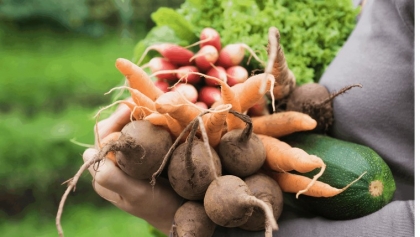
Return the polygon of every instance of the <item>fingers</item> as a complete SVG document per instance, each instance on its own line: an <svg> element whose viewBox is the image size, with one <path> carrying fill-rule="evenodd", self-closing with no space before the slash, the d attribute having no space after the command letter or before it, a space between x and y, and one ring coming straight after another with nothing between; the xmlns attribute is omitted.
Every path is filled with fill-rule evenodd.
<svg viewBox="0 0 420 237"><path fill-rule="evenodd" d="M94 128L95 140L95 144L96 146L98 142L98 138L102 139L112 132L120 131L126 124L130 122L131 111L127 106L123 104L119 104L115 112L105 119L100 121L96 124ZM131 97L126 100L132 102L132 98Z"/></svg>
<svg viewBox="0 0 420 237"><path fill-rule="evenodd" d="M97 184L104 188L119 194L125 198L129 198L138 194L144 190L149 189L151 186L147 180L137 180L132 178L127 175L120 169L111 161L105 158L100 163L96 171L90 166L89 171ZM84 161L88 161L96 156L98 152L98 150L91 148L84 151L83 157ZM137 187L134 191L133 187Z"/></svg>

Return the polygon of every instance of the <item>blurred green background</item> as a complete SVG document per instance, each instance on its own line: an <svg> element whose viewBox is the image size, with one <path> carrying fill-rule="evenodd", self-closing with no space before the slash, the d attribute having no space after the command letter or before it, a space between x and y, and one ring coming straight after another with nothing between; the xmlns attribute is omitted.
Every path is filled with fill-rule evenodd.
<svg viewBox="0 0 420 237"><path fill-rule="evenodd" d="M60 184L73 176L82 164L81 156L85 148L70 141L89 144L93 142L94 113L113 100L112 95L104 95L110 88L123 84L123 78L113 65L118 57L133 59L139 56L139 52L135 52L136 44L146 37L155 24L150 15L160 7L179 8L184 0L0 0L0 111L0 236L57 236L55 221L58 205L66 187ZM285 48L295 62L307 61L309 66L317 58L322 64L317 63L309 69L307 65L294 64L294 71L306 76L311 80L320 75L352 29L355 15L350 2L301 0L295 6L289 1L279 1L275 4L286 4L282 11L269 10L286 17L280 23L282 31L291 31L284 38L290 42ZM68 197L62 218L62 225L66 236L158 236L159 234L145 222L118 209L97 195L92 188L90 175L85 171L77 185L77 190ZM217 18L222 5L219 0L190 0L182 11L192 19L201 19L191 22L196 34L211 17ZM240 1L234 10L241 10L242 4L254 4L254 0ZM206 9L204 3L219 4L219 8ZM308 36L304 34L306 28L310 28L311 40L304 41ZM308 50L301 50L300 42L308 43ZM301 12L311 14L309 18L298 17ZM330 27L321 23L332 22ZM273 20L277 17L273 12ZM225 22L219 18L219 23ZM302 52L297 56L292 54Z"/></svg>
<svg viewBox="0 0 420 237"><path fill-rule="evenodd" d="M85 148L70 142L71 138L82 143L93 144L93 135L94 115L100 107L110 103L112 99L110 95L104 95L109 89L122 83L123 78L114 65L116 58L123 57L129 59L133 57L134 46L154 25L149 15L160 6L178 7L181 0L74 0L70 1L42 0L1 0L0 5L0 65L1 71L0 90L0 236L57 236L55 221L58 204L67 186L60 184L72 177L82 164L81 155ZM76 192L71 193L66 203L62 221L65 236L152 236L146 223L121 211L97 195L92 188L90 175L86 172L79 181Z"/></svg>

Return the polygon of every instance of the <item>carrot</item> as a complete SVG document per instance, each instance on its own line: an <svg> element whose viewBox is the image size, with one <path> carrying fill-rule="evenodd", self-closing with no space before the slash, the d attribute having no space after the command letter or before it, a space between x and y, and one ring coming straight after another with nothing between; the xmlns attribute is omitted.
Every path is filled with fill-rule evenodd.
<svg viewBox="0 0 420 237"><path fill-rule="evenodd" d="M171 91L166 93L161 96L155 101L155 105L157 112L162 113L167 113L181 124L182 127L185 127L203 111L187 100L180 92L176 91Z"/></svg>
<svg viewBox="0 0 420 237"><path fill-rule="evenodd" d="M311 171L317 168L325 169L325 164L322 159L314 155L310 155L300 148L292 147L288 144L273 137L268 136L259 134L256 136L258 136L262 142L266 151L265 167L271 170L280 171L288 171L295 170L301 173L306 173Z"/></svg>
<svg viewBox="0 0 420 237"><path fill-rule="evenodd" d="M123 58L118 58L116 61L116 66L119 71L125 76L128 81L130 87L139 91L154 101L161 95L165 93L159 89L154 83L145 71L139 67L135 64L128 60Z"/></svg>
<svg viewBox="0 0 420 237"><path fill-rule="evenodd" d="M213 104L212 108L216 108L218 106L222 104L229 104L231 105L231 109L238 112L241 111L241 106L237 96L230 86L224 81L218 78L210 76L206 76L206 79L213 80L218 83L221 87L220 89L221 93L221 100ZM236 116L231 113L230 112L227 116L226 120L227 128L228 131L235 129L241 129L245 128L246 124L240 119Z"/></svg>
<svg viewBox="0 0 420 237"><path fill-rule="evenodd" d="M144 120L148 120L149 121L153 124L157 126L161 126L168 130L172 136L173 140L174 139L179 136L183 129L181 125L173 118L169 115L168 114L152 113L144 118Z"/></svg>
<svg viewBox="0 0 420 237"><path fill-rule="evenodd" d="M296 80L294 75L292 71L288 67L284 53L284 52L279 42L280 40L280 34L277 28L273 27L270 27L269 32L269 42L267 47L267 51L269 55L269 61L267 65L266 72L273 74L275 79L274 87L273 91L274 97L277 100L284 98L291 92L296 85Z"/></svg>
<svg viewBox="0 0 420 237"><path fill-rule="evenodd" d="M315 182L311 179L307 177L300 175L290 173L286 172L283 172L270 175L277 181L281 189L285 192L296 193L296 199L299 195L304 193L305 195L315 197L332 197L337 195L341 193L361 178L366 172L362 173L358 178L350 183L346 186L340 189L333 187L326 183L319 181L315 181ZM313 185L309 185L313 182ZM310 188L306 187L310 186Z"/></svg>
<svg viewBox="0 0 420 237"><path fill-rule="evenodd" d="M309 116L303 113L292 111L287 111L256 117L252 117L252 121L254 126L254 132L257 134L261 134L277 138L296 132L301 131L306 131L314 129L317 125L316 121Z"/></svg>
<svg viewBox="0 0 420 237"><path fill-rule="evenodd" d="M227 115L229 114L229 109L231 109L231 105L222 105L218 107L213 111L203 116L205 130L207 134L208 140L211 147L215 148L219 143L221 139Z"/></svg>
<svg viewBox="0 0 420 237"><path fill-rule="evenodd" d="M153 101L142 93L136 89L126 86L118 86L120 87L115 87L106 93L104 94L108 94L113 91L117 89L125 89L129 90L130 93L134 103L138 106L141 106L149 109L153 111L157 110L155 108L155 106L154 101Z"/></svg>
<svg viewBox="0 0 420 237"><path fill-rule="evenodd" d="M117 131L119 132L113 132L109 134L100 141L99 148L101 148L109 142L112 141L117 141L121 134L121 132ZM112 161L116 166L117 164L117 163L115 155L115 151L111 151L107 153L105 157Z"/></svg>
<svg viewBox="0 0 420 237"><path fill-rule="evenodd" d="M231 87L236 94L240 104L241 112L245 112L254 105L264 96L267 91L272 90L273 82L274 84L274 79L273 75L269 74L261 73L263 74L258 74L250 77L243 83L239 83ZM260 88L263 86L267 89L262 92L260 92ZM274 110L274 104L273 107Z"/></svg>

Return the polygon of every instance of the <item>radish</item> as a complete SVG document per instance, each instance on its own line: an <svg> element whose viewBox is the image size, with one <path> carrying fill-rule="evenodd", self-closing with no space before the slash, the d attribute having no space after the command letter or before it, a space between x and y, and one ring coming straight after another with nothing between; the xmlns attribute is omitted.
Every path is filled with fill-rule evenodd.
<svg viewBox="0 0 420 237"><path fill-rule="evenodd" d="M174 88L173 86L172 91L178 91L182 93L186 98L188 100L193 103L194 103L197 101L198 97L198 92L196 88L193 85L189 84L183 83L181 84L177 84Z"/></svg>
<svg viewBox="0 0 420 237"><path fill-rule="evenodd" d="M205 103L201 101L198 101L194 104L201 108L205 109L205 110L209 108Z"/></svg>
<svg viewBox="0 0 420 237"><path fill-rule="evenodd" d="M192 58L191 56L190 61L194 60L195 61L195 65L202 71L208 71L216 62L218 60L219 54L217 50L214 46L210 45L204 45Z"/></svg>
<svg viewBox="0 0 420 237"><path fill-rule="evenodd" d="M222 48L219 53L219 57L217 62L216 64L225 68L228 68L232 66L239 65L243 59L245 55L245 49L249 51L253 57L263 65L265 65L265 62L264 62L260 59L258 57L251 48L247 45L243 43L236 43L234 44L229 44Z"/></svg>
<svg viewBox="0 0 420 237"><path fill-rule="evenodd" d="M232 86L239 83L243 83L244 81L248 79L249 75L247 70L243 67L239 65L235 65L237 66L232 66L226 69L227 77L227 84L230 86Z"/></svg>
<svg viewBox="0 0 420 237"><path fill-rule="evenodd" d="M204 102L209 108L215 102L221 99L221 93L219 88L211 86L205 86L200 89L198 97L198 100Z"/></svg>
<svg viewBox="0 0 420 237"><path fill-rule="evenodd" d="M160 57L153 57L147 64L142 66L143 67L148 66L150 69L152 73L156 73L156 76L159 79L174 80L178 79L177 78L176 74L172 73L166 73L160 74L156 72L158 72L164 70L174 70L178 67L169 61L168 59Z"/></svg>
<svg viewBox="0 0 420 237"><path fill-rule="evenodd" d="M209 76L217 78L225 82L227 82L227 75L226 71L223 67L219 66L214 66L216 67L212 67L206 74ZM216 80L207 78L205 78L205 83L210 86L218 86L219 84Z"/></svg>
<svg viewBox="0 0 420 237"><path fill-rule="evenodd" d="M186 82L190 84L196 84L200 82L201 80L201 76L197 74L194 74L199 72L199 70L196 66L192 65L185 65L187 66L182 66L177 69L179 71L177 74L177 78L182 80L180 81L182 82Z"/></svg>
<svg viewBox="0 0 420 237"><path fill-rule="evenodd" d="M169 91L169 83L165 80L156 80L154 83L156 87L157 87L165 93Z"/></svg>
<svg viewBox="0 0 420 237"><path fill-rule="evenodd" d="M181 46L175 44L169 43L163 43L159 44L153 45L147 47L142 56L139 60L137 64L140 64L141 62L150 50L154 50L156 51L165 58L167 58L170 62L175 64L178 66L188 65L192 63L190 63L190 58L194 56L193 52Z"/></svg>
<svg viewBox="0 0 420 237"><path fill-rule="evenodd" d="M200 34L200 39L201 43L200 44L200 48L201 48L206 45L210 45L214 46L219 52L221 49L221 45L220 36L218 32L214 29L209 27L207 27L203 29Z"/></svg>

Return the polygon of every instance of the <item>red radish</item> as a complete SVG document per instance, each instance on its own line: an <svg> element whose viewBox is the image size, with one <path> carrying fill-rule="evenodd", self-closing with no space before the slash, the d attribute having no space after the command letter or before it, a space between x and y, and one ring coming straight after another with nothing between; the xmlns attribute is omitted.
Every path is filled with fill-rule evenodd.
<svg viewBox="0 0 420 237"><path fill-rule="evenodd" d="M205 109L205 110L209 108L205 103L201 101L198 101L194 104L201 108Z"/></svg>
<svg viewBox="0 0 420 237"><path fill-rule="evenodd" d="M227 82L227 74L225 68L224 68L220 66L214 66L216 67L212 67L209 71L207 71L206 75L217 78L225 82ZM218 86L219 84L216 80L207 78L205 78L205 83L210 86Z"/></svg>
<svg viewBox="0 0 420 237"><path fill-rule="evenodd" d="M164 92L164 93L169 91L169 86L170 86L168 82L164 80L158 80L154 82L155 86L157 87Z"/></svg>
<svg viewBox="0 0 420 237"><path fill-rule="evenodd" d="M188 100L193 103L194 103L197 101L198 97L198 92L196 88L193 85L185 83L181 83L183 84L178 84L174 87L173 87L172 91L178 91L182 93L186 98Z"/></svg>
<svg viewBox="0 0 420 237"><path fill-rule="evenodd" d="M211 86L205 86L201 88L201 89L198 96L199 100L200 101L204 102L208 107L211 107L212 104L217 101L221 99L221 93L219 88Z"/></svg>
<svg viewBox="0 0 420 237"><path fill-rule="evenodd" d="M170 62L175 64L179 66L192 64L190 62L190 58L194 56L193 52L181 46L175 44L169 43L162 43L160 44L152 45L147 48L146 49L137 64L140 64L143 59L147 53L151 50L155 50L165 58L167 58Z"/></svg>
<svg viewBox="0 0 420 237"><path fill-rule="evenodd" d="M227 77L227 84L230 86L232 86L238 83L243 83L249 76L248 71L243 67L239 65L235 66L233 66L226 69Z"/></svg>
<svg viewBox="0 0 420 237"><path fill-rule="evenodd" d="M195 84L201 81L201 76L197 74L193 74L199 72L199 70L196 66L190 65L186 65L188 66L182 66L177 69L179 71L177 74L177 78L182 80L180 81L182 82L186 82L190 84ZM190 73L191 72L193 73Z"/></svg>
<svg viewBox="0 0 420 237"><path fill-rule="evenodd" d="M208 45L204 45L192 58L191 56L190 61L195 60L195 64L200 70L204 71L208 71L216 62L218 60L219 54L217 50L214 46Z"/></svg>
<svg viewBox="0 0 420 237"><path fill-rule="evenodd" d="M169 60L165 58L159 57L155 57L151 59L147 65L150 69L152 73L155 73L164 70L174 70L178 67L173 64L174 63L169 62ZM174 73L166 73L162 74L156 74L156 77L159 79L176 80L177 78L176 74Z"/></svg>
<svg viewBox="0 0 420 237"><path fill-rule="evenodd" d="M201 48L206 45L210 45L214 46L219 52L221 49L221 45L220 36L218 32L214 29L209 27L205 27L201 32L200 37L200 41L202 41L200 44L200 48Z"/></svg>
<svg viewBox="0 0 420 237"><path fill-rule="evenodd" d="M237 43L233 44L229 44L222 48L219 53L219 58L217 62L217 65L219 65L225 68L228 68L232 66L239 65L243 59L245 55L245 49L249 51L253 57L263 65L265 65L265 62L264 62L258 58L258 57L251 48L247 45L243 43Z"/></svg>

